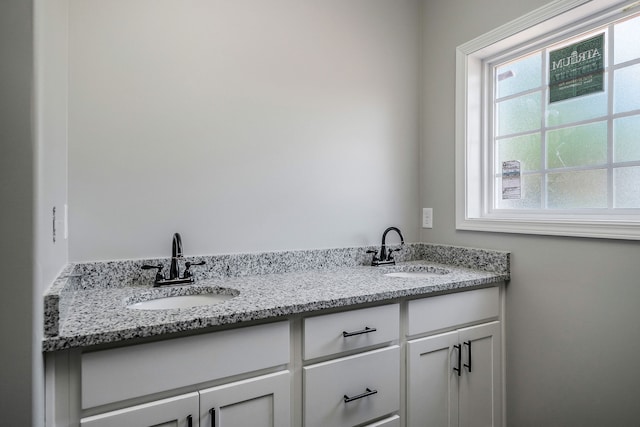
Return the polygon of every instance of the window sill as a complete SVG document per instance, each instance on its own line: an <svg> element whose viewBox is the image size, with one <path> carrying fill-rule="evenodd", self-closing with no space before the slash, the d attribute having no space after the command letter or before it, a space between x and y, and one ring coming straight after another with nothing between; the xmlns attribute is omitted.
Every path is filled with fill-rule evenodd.
<svg viewBox="0 0 640 427"><path fill-rule="evenodd" d="M640 240L640 222L633 222L602 220L592 220L586 221L572 220L560 221L556 219L552 220L527 220L476 218L465 218L456 220L456 229L461 230L508 233L559 236L600 238L609 239Z"/></svg>

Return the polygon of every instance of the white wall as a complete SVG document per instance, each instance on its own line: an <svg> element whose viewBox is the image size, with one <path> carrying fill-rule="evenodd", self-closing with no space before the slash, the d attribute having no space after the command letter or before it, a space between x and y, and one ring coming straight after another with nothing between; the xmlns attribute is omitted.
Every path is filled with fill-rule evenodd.
<svg viewBox="0 0 640 427"><path fill-rule="evenodd" d="M33 415L31 423L15 423L11 425L44 425L44 371L41 341L43 334L43 294L68 262L68 243L64 235L64 206L67 201L67 84L68 77L67 60L68 9L66 0L33 0L33 46L34 66L33 73L25 73L33 87L32 97L34 103L29 117L33 131L34 151L33 155L35 203L33 210L35 232L34 241L34 264L32 310L29 314L31 318L32 370L33 394L31 398ZM52 213L54 206L56 210L56 239L53 241L53 218Z"/></svg>
<svg viewBox="0 0 640 427"><path fill-rule="evenodd" d="M68 261L68 241L65 236L64 206L67 202L67 157L68 63L68 0L34 0L35 38L35 133L37 148L37 178L38 204L37 209L38 227L39 288L40 294L50 285ZM52 210L56 207L56 238L54 243Z"/></svg>
<svg viewBox="0 0 640 427"><path fill-rule="evenodd" d="M419 0L325 0L319 1L263 0L70 0L69 173L70 259L74 261L169 256L171 233L182 233L186 255L377 244L386 225L398 225L408 241L418 241L418 80L420 25Z"/></svg>
<svg viewBox="0 0 640 427"><path fill-rule="evenodd" d="M39 353L35 347L37 340L34 335L34 302L37 298L34 286L34 254L35 162L31 119L33 62L32 9L31 3L23 0L8 0L0 3L0 144L2 151L0 157L0 199L1 203L0 240L0 268L3 273L0 279L0 334L2 349L0 353L0 411L3 425L30 426L42 411L41 384L34 360Z"/></svg>
<svg viewBox="0 0 640 427"><path fill-rule="evenodd" d="M637 329L640 322L640 244L636 242L455 231L454 202L454 101L455 47L545 4L547 0L486 0L474 2L462 0L425 1L424 19L425 63L423 132L421 170L421 204L434 208L434 229L422 231L422 241L429 242L512 250L512 279L507 288L507 405L508 425L516 427L570 427L637 426L640 419L640 366L637 362L640 346Z"/></svg>

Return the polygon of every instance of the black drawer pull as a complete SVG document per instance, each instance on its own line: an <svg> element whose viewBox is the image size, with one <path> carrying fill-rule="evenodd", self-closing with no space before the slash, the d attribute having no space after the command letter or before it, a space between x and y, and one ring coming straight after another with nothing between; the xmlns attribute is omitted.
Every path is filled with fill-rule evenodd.
<svg viewBox="0 0 640 427"><path fill-rule="evenodd" d="M463 366L468 368L468 372L472 372L471 367L472 364L471 359L471 341L469 340L470 341L465 341L463 345L468 346L468 364L463 364L465 365Z"/></svg>
<svg viewBox="0 0 640 427"><path fill-rule="evenodd" d="M457 351L457 366L452 369L457 372L458 376L461 376L462 371L461 368L462 350L461 345L457 344L453 346Z"/></svg>
<svg viewBox="0 0 640 427"><path fill-rule="evenodd" d="M215 427L215 408L211 408L209 411L211 418L211 427Z"/></svg>
<svg viewBox="0 0 640 427"><path fill-rule="evenodd" d="M347 337L354 336L374 332L378 329L374 328L365 327L364 329L357 331L350 332L344 331L343 332L343 337Z"/></svg>
<svg viewBox="0 0 640 427"><path fill-rule="evenodd" d="M346 403L350 402L369 396L379 393L378 392L377 390L372 390L368 388L365 389L367 390L363 393L352 397L350 397L345 394L344 397L344 402Z"/></svg>

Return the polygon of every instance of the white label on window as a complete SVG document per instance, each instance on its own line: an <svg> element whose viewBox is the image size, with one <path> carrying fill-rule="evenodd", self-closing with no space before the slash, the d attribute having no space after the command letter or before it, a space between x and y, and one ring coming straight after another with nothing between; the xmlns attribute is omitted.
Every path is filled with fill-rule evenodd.
<svg viewBox="0 0 640 427"><path fill-rule="evenodd" d="M511 199L521 199L521 172L520 161L514 160L509 161L504 161L502 164L502 200Z"/></svg>

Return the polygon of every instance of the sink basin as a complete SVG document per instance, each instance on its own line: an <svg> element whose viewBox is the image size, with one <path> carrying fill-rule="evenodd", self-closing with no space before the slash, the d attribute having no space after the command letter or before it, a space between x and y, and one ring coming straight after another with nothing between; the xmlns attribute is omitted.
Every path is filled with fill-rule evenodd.
<svg viewBox="0 0 640 427"><path fill-rule="evenodd" d="M450 271L446 269L430 265L416 264L408 264L406 265L397 265L393 267L389 267L383 274L388 277L416 279L421 279L433 277L439 277L450 273Z"/></svg>
<svg viewBox="0 0 640 427"><path fill-rule="evenodd" d="M219 304L231 299L238 295L238 291L232 292L224 292L204 293L192 295L153 296L141 301L133 302L127 305L127 308L141 310L157 310L174 309L213 305Z"/></svg>

